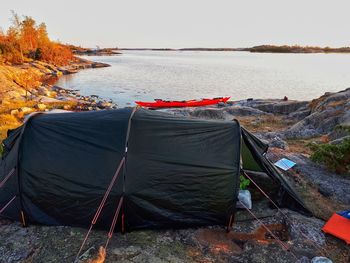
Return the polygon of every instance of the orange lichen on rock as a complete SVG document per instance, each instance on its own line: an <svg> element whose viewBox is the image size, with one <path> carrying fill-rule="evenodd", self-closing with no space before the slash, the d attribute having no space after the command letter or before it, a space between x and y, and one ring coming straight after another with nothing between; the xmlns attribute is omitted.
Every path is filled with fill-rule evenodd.
<svg viewBox="0 0 350 263"><path fill-rule="evenodd" d="M86 263L103 263L105 261L106 257L106 251L104 247L100 247L99 250L98 254L93 258L88 260Z"/></svg>
<svg viewBox="0 0 350 263"><path fill-rule="evenodd" d="M204 247L208 247L209 251L213 254L214 254L225 253L223 254L234 253L239 254L243 251L242 250L238 245L234 243L230 235L226 233L226 232L222 230L212 229L200 229L196 232L195 237L200 246Z"/></svg>

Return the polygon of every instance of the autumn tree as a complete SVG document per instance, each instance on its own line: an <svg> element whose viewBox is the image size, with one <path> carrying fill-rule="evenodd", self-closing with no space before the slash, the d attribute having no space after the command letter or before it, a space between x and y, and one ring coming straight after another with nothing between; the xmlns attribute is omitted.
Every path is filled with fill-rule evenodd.
<svg viewBox="0 0 350 263"><path fill-rule="evenodd" d="M64 65L69 63L74 58L71 49L67 46L50 40L47 31L46 24L44 23L37 25L35 20L29 16L24 16L22 20L19 15L12 11L12 16L11 18L12 24L9 28L6 33L0 34L0 62L3 62L15 64L22 63L27 59L31 59L40 60L57 65Z"/></svg>
<svg viewBox="0 0 350 263"><path fill-rule="evenodd" d="M26 94L25 96L27 101L29 98L29 96L27 95L31 94L32 90L40 85L40 77L39 75L35 73L33 69L31 69L27 71L22 71L21 73L16 75L14 79L14 82L25 90Z"/></svg>
<svg viewBox="0 0 350 263"><path fill-rule="evenodd" d="M22 42L20 38L21 34L21 20L18 14L11 10L12 15L11 22L12 20L12 25L9 29L8 35L10 35L9 41L12 41L9 43L12 43L18 45L18 47L21 57L21 61L23 64L24 60L23 51Z"/></svg>
<svg viewBox="0 0 350 263"><path fill-rule="evenodd" d="M27 52L33 52L37 47L37 40L38 36L37 35L36 22L31 17L27 16L26 15L24 19L21 23L21 38L22 44L24 48Z"/></svg>

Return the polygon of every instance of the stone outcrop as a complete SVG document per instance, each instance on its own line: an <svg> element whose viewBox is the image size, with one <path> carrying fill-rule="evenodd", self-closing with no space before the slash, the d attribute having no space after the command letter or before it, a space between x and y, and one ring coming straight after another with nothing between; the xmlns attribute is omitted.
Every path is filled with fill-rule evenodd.
<svg viewBox="0 0 350 263"><path fill-rule="evenodd" d="M305 108L308 104L310 102L306 101L302 101L288 100L287 101L275 99L258 99L256 100L250 99L242 101L238 101L237 104L240 106L245 106L260 110L267 113L278 114L289 114L301 109Z"/></svg>
<svg viewBox="0 0 350 263"><path fill-rule="evenodd" d="M319 98L312 101L310 103L308 106L310 109L310 114L301 120L285 131L284 136L288 138L305 138L327 134L333 131L334 128L339 125L346 126L350 126L350 88L345 90L337 93L327 93Z"/></svg>
<svg viewBox="0 0 350 263"><path fill-rule="evenodd" d="M233 102L224 105L198 108L194 109L190 108L180 109L168 109L166 111L179 116L186 116L209 119L222 119L229 120L241 117L257 117L254 122L258 124L258 117L282 116L288 128L284 132L279 132L278 136L280 139L301 138L309 138L317 136L330 134L332 140L339 139L342 137L350 135L350 87L346 90L334 93L327 93L319 98L311 101L295 101L271 100L264 100L260 99L256 100L245 100ZM335 127L345 127L342 132L341 129L334 131Z"/></svg>

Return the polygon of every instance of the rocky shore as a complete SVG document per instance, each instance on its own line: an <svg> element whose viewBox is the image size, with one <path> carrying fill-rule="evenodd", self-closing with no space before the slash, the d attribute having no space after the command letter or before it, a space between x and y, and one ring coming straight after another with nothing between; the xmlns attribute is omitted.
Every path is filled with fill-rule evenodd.
<svg viewBox="0 0 350 263"><path fill-rule="evenodd" d="M286 178L291 182L313 212L315 217L307 217L286 209L282 211L288 215L288 221L280 212L270 208L265 199L253 200L253 211L284 243L290 247L290 251L285 251L250 215L243 211L238 212L233 231L227 235L221 226L176 230L146 231L136 231L122 235L116 233L109 246L105 262L294 262L316 262L315 257L324 256L335 262L350 262L350 248L342 241L320 231L325 222L333 213L350 207L350 178L330 171L325 167L315 163L309 159L310 151L308 144L330 143L336 145L350 138L350 88L337 93L327 93L320 97L311 101L294 101L250 99L209 107L163 110L178 116L219 120L227 120L238 119L242 125L270 144L268 157L272 162L284 157L298 163L293 169L285 173ZM34 62L15 69L9 69L5 75L4 68L0 69L0 80L6 79L6 88L1 89L0 123L2 116L18 122L11 126L1 125L4 130L10 127L19 125L25 115L34 111L48 111L52 109L60 109L77 111L111 109L118 107L113 102L100 98L96 95L82 96L78 91L65 89L50 84L43 80L64 74L71 74L83 68L108 66L83 60L62 69L47 64ZM0 262L73 262L86 231L85 229L69 227L52 227L31 225L27 228L22 228L19 223L0 219ZM95 230L90 238L79 262L103 262L99 257L98 249L106 240L106 232ZM39 76L38 84L30 88L24 86L21 81L12 76L22 71Z"/></svg>
<svg viewBox="0 0 350 263"><path fill-rule="evenodd" d="M80 111L91 110L110 109L117 107L112 101L98 97L97 95L85 96L80 95L78 91L74 90L65 89L52 85L60 76L64 75L77 73L80 69L108 67L108 64L90 61L78 57L67 66L57 67L51 64L38 61L31 61L18 66L0 65L0 139L4 138L8 129L14 128L21 124L25 115L35 111L47 111L55 109L72 110Z"/></svg>

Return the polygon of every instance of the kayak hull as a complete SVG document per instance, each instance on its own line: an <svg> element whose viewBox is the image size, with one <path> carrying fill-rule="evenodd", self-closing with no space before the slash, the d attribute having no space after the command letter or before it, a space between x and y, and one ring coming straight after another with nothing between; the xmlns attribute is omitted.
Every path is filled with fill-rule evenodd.
<svg viewBox="0 0 350 263"><path fill-rule="evenodd" d="M197 107L204 106L213 105L217 104L221 102L225 103L231 98L229 97L222 97L224 98L205 99L199 100L179 101L168 101L158 100L154 102L149 102L135 101L136 104L143 107L156 108L162 108L183 107Z"/></svg>

